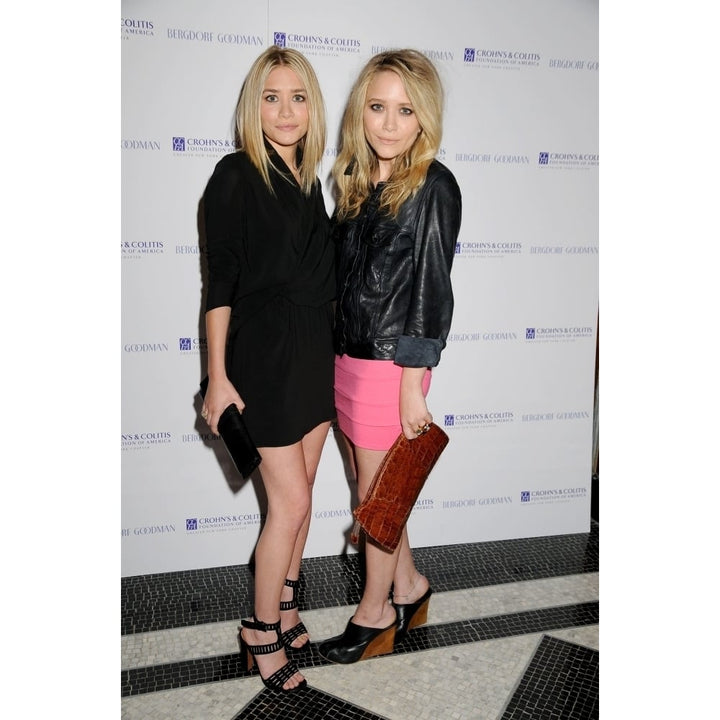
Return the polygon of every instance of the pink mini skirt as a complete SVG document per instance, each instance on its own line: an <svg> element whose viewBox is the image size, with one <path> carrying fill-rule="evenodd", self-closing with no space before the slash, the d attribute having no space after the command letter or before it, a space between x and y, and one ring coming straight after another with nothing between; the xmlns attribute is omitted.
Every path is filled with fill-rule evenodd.
<svg viewBox="0 0 720 720"><path fill-rule="evenodd" d="M335 403L339 427L356 446L367 449L388 450L401 432L399 412L399 400L400 384L403 368L390 360L374 360L358 359L344 355L335 357ZM423 380L423 394L427 396L431 380L431 372L428 368Z"/></svg>

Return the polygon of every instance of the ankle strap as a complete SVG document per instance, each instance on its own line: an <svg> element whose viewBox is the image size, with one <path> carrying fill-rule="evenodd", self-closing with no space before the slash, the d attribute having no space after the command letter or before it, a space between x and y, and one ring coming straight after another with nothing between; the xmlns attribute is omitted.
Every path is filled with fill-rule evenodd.
<svg viewBox="0 0 720 720"><path fill-rule="evenodd" d="M271 631L280 632L280 620L274 623L267 623L260 621L253 615L253 620L241 620L241 625L249 629L257 630L267 632Z"/></svg>
<svg viewBox="0 0 720 720"><path fill-rule="evenodd" d="M280 601L280 610L285 611L292 610L299 607L298 601L296 595L296 591L300 584L299 579L295 580L285 579L284 584L289 587L293 589L292 599L288 601Z"/></svg>

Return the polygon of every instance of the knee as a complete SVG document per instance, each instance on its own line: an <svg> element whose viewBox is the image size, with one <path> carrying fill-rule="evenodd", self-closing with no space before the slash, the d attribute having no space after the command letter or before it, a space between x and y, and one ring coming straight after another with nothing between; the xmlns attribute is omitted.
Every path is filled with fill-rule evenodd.
<svg viewBox="0 0 720 720"><path fill-rule="evenodd" d="M309 493L297 493L285 504L285 513L288 521L298 529L300 528L307 517L311 507L310 497Z"/></svg>
<svg viewBox="0 0 720 720"><path fill-rule="evenodd" d="M298 517L302 522L310 511L311 506L310 497L309 493L304 495L294 504L297 517Z"/></svg>

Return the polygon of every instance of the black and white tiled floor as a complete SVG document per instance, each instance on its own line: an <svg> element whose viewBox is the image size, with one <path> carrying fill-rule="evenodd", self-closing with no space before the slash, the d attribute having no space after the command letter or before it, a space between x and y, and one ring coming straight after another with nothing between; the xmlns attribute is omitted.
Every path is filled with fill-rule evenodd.
<svg viewBox="0 0 720 720"><path fill-rule="evenodd" d="M248 565L122 578L121 680L122 719L128 720L407 720L590 720L599 717L599 525L593 519L589 533L415 549L416 565L430 579L434 591L426 625L415 629L391 654L346 666L330 664L318 655L316 642L342 632L359 598L363 572L361 555L305 559L299 599L303 619L314 641L310 647L294 654L309 684L306 691L285 695L267 692L255 670L247 672L240 669L237 633L240 618L252 615L252 573Z"/></svg>

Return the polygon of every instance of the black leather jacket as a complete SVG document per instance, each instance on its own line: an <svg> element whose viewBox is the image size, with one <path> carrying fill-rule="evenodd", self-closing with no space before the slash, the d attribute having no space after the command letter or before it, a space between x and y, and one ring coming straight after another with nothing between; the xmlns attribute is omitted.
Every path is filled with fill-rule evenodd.
<svg viewBox="0 0 720 720"><path fill-rule="evenodd" d="M333 235L336 247L337 297L334 337L336 353L362 359L392 360L404 367L435 367L438 363L450 329L453 307L453 297L450 276L461 219L461 193L453 174L441 162L433 161L429 168L426 180L415 196L405 201L395 219L377 213L379 198L383 185L379 184L363 206L357 217L334 224Z"/></svg>

